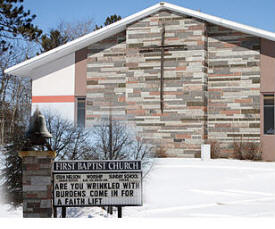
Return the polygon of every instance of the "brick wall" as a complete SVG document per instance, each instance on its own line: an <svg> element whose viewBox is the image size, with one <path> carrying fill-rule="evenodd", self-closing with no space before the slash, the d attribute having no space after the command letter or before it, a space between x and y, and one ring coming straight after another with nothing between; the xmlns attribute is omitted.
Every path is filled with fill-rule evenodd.
<svg viewBox="0 0 275 229"><path fill-rule="evenodd" d="M50 151L40 152L42 151L28 151L24 152L20 152L19 154L22 159L23 183L23 218L48 218L52 217L52 173L51 169L53 160L55 156L55 153Z"/></svg>
<svg viewBox="0 0 275 229"><path fill-rule="evenodd" d="M208 25L208 89L209 93L208 106L208 139L217 140L222 143L225 143L223 152L228 153L232 152L232 144L230 149L230 142L243 140L246 141L260 141L260 48L260 39L256 37L214 25Z"/></svg>
<svg viewBox="0 0 275 229"><path fill-rule="evenodd" d="M166 11L162 11L128 26L127 31L127 65L129 68L126 78L126 96L128 120L136 123L138 129L149 143L165 148L166 153L170 156L192 156L200 151L200 146L204 137L204 125L206 105L204 89L206 84L205 63L205 24L199 20L179 15ZM179 47L175 48L171 47L166 49L164 55L164 112L161 114L160 105L160 72L161 54L160 50L152 50L146 51L146 47L155 45L160 47L161 41L161 34L162 22L165 26L165 45L185 45L186 49Z"/></svg>
<svg viewBox="0 0 275 229"><path fill-rule="evenodd" d="M206 23L197 19L180 15L167 11L161 11L127 26L125 31L88 47L89 51L87 65L87 104L86 123L90 127L96 119L109 115L110 105L112 109L112 115L117 118L127 120L144 138L147 142L163 149L170 157L193 157L200 154L200 145L208 140L219 140L226 147L236 139L241 137L251 140L259 140L260 134L260 109L259 105L260 93L260 70L259 66L260 56L260 39L255 37ZM176 45L177 47L166 48L164 54L164 110L161 114L160 105L160 79L161 53L160 49L148 49L153 46L157 47L161 45L161 32L162 24L165 24L165 45Z"/></svg>
<svg viewBox="0 0 275 229"><path fill-rule="evenodd" d="M125 119L125 88L127 67L126 66L126 52L125 31L116 35L94 44L88 47L87 70L87 98L86 121L86 126L91 126L96 119L108 116L110 107L111 105L113 115L122 119Z"/></svg>

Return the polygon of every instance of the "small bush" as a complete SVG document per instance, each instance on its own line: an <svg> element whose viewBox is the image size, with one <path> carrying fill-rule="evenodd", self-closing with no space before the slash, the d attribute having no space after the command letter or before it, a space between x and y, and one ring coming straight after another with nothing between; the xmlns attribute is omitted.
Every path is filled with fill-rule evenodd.
<svg viewBox="0 0 275 229"><path fill-rule="evenodd" d="M168 156L166 152L166 149L165 148L161 146L162 147L158 147L156 150L155 157L158 158L167 158Z"/></svg>
<svg viewBox="0 0 275 229"><path fill-rule="evenodd" d="M242 158L242 154L241 151L242 153L241 145L243 145L239 142L234 142L233 145L233 158L241 160Z"/></svg>
<svg viewBox="0 0 275 229"><path fill-rule="evenodd" d="M257 142L245 142L239 141L241 142L234 142L233 145L234 151L234 155L233 153L234 158L242 160L261 160L262 152L261 144Z"/></svg>
<svg viewBox="0 0 275 229"><path fill-rule="evenodd" d="M218 142L214 140L211 140L206 143L209 144L210 144L210 149L211 159L216 159L221 157L220 146L219 142Z"/></svg>

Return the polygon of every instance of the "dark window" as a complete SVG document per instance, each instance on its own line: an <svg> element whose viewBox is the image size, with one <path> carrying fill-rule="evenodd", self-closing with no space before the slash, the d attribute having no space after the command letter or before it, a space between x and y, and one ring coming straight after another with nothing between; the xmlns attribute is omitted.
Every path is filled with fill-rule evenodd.
<svg viewBox="0 0 275 229"><path fill-rule="evenodd" d="M264 95L264 134L271 135L275 134L274 133L274 95Z"/></svg>
<svg viewBox="0 0 275 229"><path fill-rule="evenodd" d="M85 98L77 98L77 126L80 127L85 127Z"/></svg>

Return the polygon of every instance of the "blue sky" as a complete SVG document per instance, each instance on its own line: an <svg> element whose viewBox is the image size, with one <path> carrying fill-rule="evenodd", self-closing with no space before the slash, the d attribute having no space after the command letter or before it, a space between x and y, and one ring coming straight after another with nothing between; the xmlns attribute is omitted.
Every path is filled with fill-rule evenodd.
<svg viewBox="0 0 275 229"><path fill-rule="evenodd" d="M49 29L55 27L61 19L69 22L71 21L92 18L95 24L102 25L106 17L112 14L119 14L123 18L160 2L159 0L100 0L36 0L24 0L24 5L25 9L30 9L32 13L38 15L34 22L36 24L46 32ZM273 32L275 32L275 0L167 0L167 2L187 8L200 11L211 15L220 17Z"/></svg>

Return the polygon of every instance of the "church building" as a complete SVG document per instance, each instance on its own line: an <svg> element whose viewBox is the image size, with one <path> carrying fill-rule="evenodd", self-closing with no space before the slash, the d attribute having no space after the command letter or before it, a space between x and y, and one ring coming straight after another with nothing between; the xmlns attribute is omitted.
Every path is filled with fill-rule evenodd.
<svg viewBox="0 0 275 229"><path fill-rule="evenodd" d="M232 144L235 140L250 141L261 144L264 160L275 161L274 104L275 82L275 33L266 31L167 3L162 2L121 20L12 67L4 71L8 74L32 78L32 109L38 106L42 111L47 108L60 112L63 116L80 126L91 127L97 120L107 116L112 112L112 117L123 120L131 126L149 143L163 149L169 157L195 157L200 155L201 145L213 140L220 144L223 155L229 155L233 153Z"/></svg>

